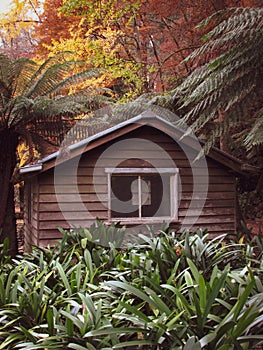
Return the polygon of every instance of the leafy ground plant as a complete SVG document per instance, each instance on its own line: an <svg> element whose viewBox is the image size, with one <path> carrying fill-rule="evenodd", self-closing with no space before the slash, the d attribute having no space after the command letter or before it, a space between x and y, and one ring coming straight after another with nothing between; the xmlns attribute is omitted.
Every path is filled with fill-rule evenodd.
<svg viewBox="0 0 263 350"><path fill-rule="evenodd" d="M262 328L263 314L262 255L254 255L253 251L258 248L254 240L252 245L232 242L224 235L210 241L208 233L201 230L191 233L180 234L163 232L157 235L140 235L140 241L123 249L116 248L113 242L106 247L94 243L93 234L96 238L102 228L103 237L107 237L107 229L117 243L114 234L120 236L124 231L112 227L108 228L100 224L87 229L62 232L64 236L60 244L53 248L34 248L32 252L11 260L5 256L7 242L2 247L0 273L0 350L65 349L85 350L104 349L190 350L211 349L215 350L256 349L263 344Z"/></svg>

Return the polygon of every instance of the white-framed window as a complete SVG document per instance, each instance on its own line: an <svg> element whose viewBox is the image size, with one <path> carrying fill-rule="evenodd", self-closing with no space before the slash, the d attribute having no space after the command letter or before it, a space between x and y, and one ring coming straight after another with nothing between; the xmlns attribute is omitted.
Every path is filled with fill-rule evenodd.
<svg viewBox="0 0 263 350"><path fill-rule="evenodd" d="M120 221L125 223L148 222L178 221L178 168L106 168L108 188L108 219L112 221Z"/></svg>

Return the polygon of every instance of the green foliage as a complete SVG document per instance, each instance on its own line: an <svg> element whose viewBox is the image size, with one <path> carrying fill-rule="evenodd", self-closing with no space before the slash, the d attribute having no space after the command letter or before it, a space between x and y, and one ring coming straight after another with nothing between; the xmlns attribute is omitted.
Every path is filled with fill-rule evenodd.
<svg viewBox="0 0 263 350"><path fill-rule="evenodd" d="M109 234L114 241L114 235L121 235L125 230L114 227L107 227L99 222L88 230L61 231L64 235L59 245L52 248L34 248L32 253L2 263L0 270L0 349L73 349L78 350L91 349L169 349L173 350L202 349L253 349L263 342L262 332L263 310L262 260L262 256L255 257L256 244L233 243L224 235L215 240L209 240L207 232L198 231L193 233L187 232L181 235L163 232L157 236L150 234L140 234L137 243L128 244L125 249L117 249L113 242L104 246L95 243L99 236L100 231L105 238Z"/></svg>
<svg viewBox="0 0 263 350"><path fill-rule="evenodd" d="M248 150L254 146L262 145L263 136L262 119L262 59L263 55L262 28L263 8L232 8L220 11L204 21L201 26L206 27L212 23L213 28L204 38L204 44L186 59L191 60L206 60L207 63L194 70L174 92L175 96L181 98L181 105L187 112L183 119L187 123L191 124L194 132L201 131L205 132L204 127L208 128L208 136L207 151L219 136L229 133L230 128L236 127L241 120L242 122L236 132ZM223 114L223 121L219 117L219 113ZM249 117L249 123L246 122Z"/></svg>
<svg viewBox="0 0 263 350"><path fill-rule="evenodd" d="M6 55L0 53L0 60L1 72L0 76L1 86L1 98L0 109L1 113L0 120L1 131L9 129L18 132L22 137L27 132L23 129L30 128L30 123L36 122L49 124L47 118L51 118L55 116L73 116L91 109L91 93L89 89L82 90L77 88L79 84L84 82L100 74L98 70L94 69L85 70L85 66L81 73L71 74L77 66L81 67L81 62L69 61L67 58L67 53L61 53L49 58L41 64L25 58L14 60L8 59ZM93 100L95 101L94 91L93 93ZM42 136L41 131L38 133Z"/></svg>

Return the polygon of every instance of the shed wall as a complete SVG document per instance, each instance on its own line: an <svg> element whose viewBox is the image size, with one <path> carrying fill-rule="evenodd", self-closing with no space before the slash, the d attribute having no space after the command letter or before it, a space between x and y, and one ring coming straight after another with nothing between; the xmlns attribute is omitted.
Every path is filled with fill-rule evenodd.
<svg viewBox="0 0 263 350"><path fill-rule="evenodd" d="M25 250L29 250L32 245L38 245L39 241L38 232L39 217L38 212L38 206L39 196L38 192L39 188L38 186L37 177L32 179L28 179L25 183L24 196L24 208L25 206L24 215L24 224L25 240L24 244L25 246Z"/></svg>
<svg viewBox="0 0 263 350"><path fill-rule="evenodd" d="M103 220L108 219L107 204L108 199L107 190L107 176L105 172L105 167L114 167L125 159L125 166L136 167L144 167L146 163L135 159L146 160L161 167L169 167L168 157L164 157L164 150L179 169L181 184L181 195L179 207L179 221L183 220L192 200L192 209L188 218L191 223L191 215L196 215L202 195L202 168L199 173L200 192L197 190L193 198L193 177L191 168L186 155L175 141L167 135L151 127L145 126L117 139L111 140L105 145L83 154L78 164L78 170L75 175L76 163L74 159L65 162L55 169L55 187L54 183L54 167L38 176L38 184L34 186L33 198L32 233L30 237L28 226L26 244L32 244L46 245L53 242L61 236L56 227L61 227L65 229L76 226L89 227L97 217ZM222 165L211 159L207 158L209 173L209 189L203 210L196 223L195 227L207 228L211 234L219 234L225 232L234 232L236 219L236 191L235 176ZM112 152L103 153L119 141L128 139L127 148L116 149ZM151 146L153 141L162 148L158 151ZM76 184L80 195L79 199L76 189ZM136 143L131 139L136 137Z"/></svg>

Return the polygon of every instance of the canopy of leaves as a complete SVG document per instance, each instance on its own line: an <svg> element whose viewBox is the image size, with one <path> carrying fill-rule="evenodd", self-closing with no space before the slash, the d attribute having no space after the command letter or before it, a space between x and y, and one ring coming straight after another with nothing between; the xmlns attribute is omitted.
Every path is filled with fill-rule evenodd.
<svg viewBox="0 0 263 350"><path fill-rule="evenodd" d="M258 0L211 0L207 1L173 0L152 0L148 1L140 0L99 0L86 1L78 0L11 0L11 11L0 20L2 46L5 51L14 57L19 57L23 55L45 58L49 55L66 49L75 52L75 59L83 59L92 67L106 68L107 72L96 82L99 86L103 85L112 88L118 98L130 99L136 97L145 92L162 91L174 88L181 76L192 70L192 61L180 63L193 49L200 46L200 39L201 33L195 30L196 24L216 11L233 6L255 6Z"/></svg>
<svg viewBox="0 0 263 350"><path fill-rule="evenodd" d="M99 83L113 88L119 98L123 96L130 98L138 97L142 93L156 91L163 91L173 88L180 77L191 70L192 64L189 60L180 66L181 61L195 48L200 46L200 33L195 28L196 24L217 10L232 6L244 6L244 1L218 1L210 0L205 2L201 1L179 0L158 1L154 0L147 1L107 0L98 1L66 0L46 0L44 4L44 11L41 17L41 23L34 29L38 40L38 47L36 53L46 54L60 51L66 49L75 52L77 58L85 60L94 66L106 68L108 72Z"/></svg>

